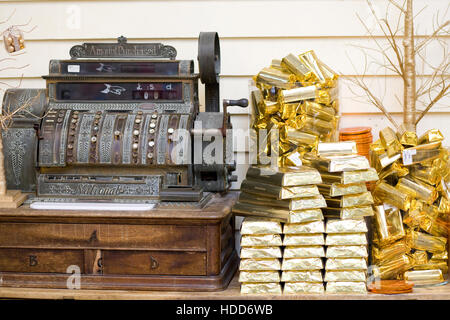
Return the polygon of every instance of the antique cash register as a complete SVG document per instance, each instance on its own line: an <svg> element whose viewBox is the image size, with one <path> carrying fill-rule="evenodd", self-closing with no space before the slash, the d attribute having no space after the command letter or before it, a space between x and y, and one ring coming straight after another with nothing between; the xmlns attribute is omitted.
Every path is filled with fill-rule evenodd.
<svg viewBox="0 0 450 320"><path fill-rule="evenodd" d="M226 287L236 269L237 256L234 247L234 224L230 209L235 197L227 192L234 177L235 163L231 160L232 148L231 136L226 134L231 127L226 107L233 105L247 107L247 100L224 100L222 113L219 104L220 47L217 33L199 33L199 74L194 73L194 60L176 60L176 48L158 43L128 43L126 38L120 36L117 43L86 43L72 47L69 60L51 60L45 89L12 89L5 92L3 112L11 112L28 102L31 107L15 116L9 129L3 133L7 188L31 193L28 202L16 209L0 209L0 274L1 286L67 288L73 274L80 273L79 287L103 289L204 290L216 290ZM205 85L205 112L200 112L198 86L199 78ZM88 210L74 210L80 203ZM211 145L214 141L217 147L211 152ZM93 210L100 205L106 210ZM56 210L59 206L71 210Z"/></svg>

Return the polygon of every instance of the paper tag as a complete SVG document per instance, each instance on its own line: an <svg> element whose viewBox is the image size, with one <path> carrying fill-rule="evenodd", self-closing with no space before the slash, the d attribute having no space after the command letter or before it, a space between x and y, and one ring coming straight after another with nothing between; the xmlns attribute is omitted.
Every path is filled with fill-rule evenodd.
<svg viewBox="0 0 450 320"><path fill-rule="evenodd" d="M302 162L300 158L302 156L297 152L294 153L289 156L288 157L289 160L297 166L302 166Z"/></svg>
<svg viewBox="0 0 450 320"><path fill-rule="evenodd" d="M411 165L413 161L412 160L412 156L415 155L417 150L416 149L413 149L409 150L405 150L402 152L403 164L404 165Z"/></svg>
<svg viewBox="0 0 450 320"><path fill-rule="evenodd" d="M79 73L80 71L80 65L68 65L67 70L68 68L68 72Z"/></svg>

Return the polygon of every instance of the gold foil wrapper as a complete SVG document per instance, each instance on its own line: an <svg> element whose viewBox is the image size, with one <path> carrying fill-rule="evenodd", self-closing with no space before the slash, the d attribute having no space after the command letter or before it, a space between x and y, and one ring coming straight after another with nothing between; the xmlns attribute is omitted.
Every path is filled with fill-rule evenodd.
<svg viewBox="0 0 450 320"><path fill-rule="evenodd" d="M366 157L357 155L337 156L330 156L326 158L320 158L311 153L306 153L303 159L304 163L313 167L321 171L332 172L341 172L346 171L365 170L370 168L369 162Z"/></svg>
<svg viewBox="0 0 450 320"><path fill-rule="evenodd" d="M251 283L280 282L280 275L279 271L240 271L239 274L239 282Z"/></svg>
<svg viewBox="0 0 450 320"><path fill-rule="evenodd" d="M290 186L309 185L318 184L322 182L320 174L316 169L304 166L300 167L296 167L278 168L277 170L267 167L253 167L253 166L248 169L246 177L248 179L259 181L267 184L271 184L279 186Z"/></svg>
<svg viewBox="0 0 450 320"><path fill-rule="evenodd" d="M334 197L353 194L358 194L362 193L367 192L367 187L365 183L361 183L349 184L345 185L343 184L333 183L331 184L321 184L317 185L318 189L322 195L330 197Z"/></svg>
<svg viewBox="0 0 450 320"><path fill-rule="evenodd" d="M322 195L315 196L310 198L302 198L281 200L277 200L258 195L241 192L239 196L239 203L248 203L262 206L283 208L292 211L304 210L306 209L321 208L326 206L326 202Z"/></svg>
<svg viewBox="0 0 450 320"><path fill-rule="evenodd" d="M285 72L287 71L282 65L282 61L279 59L272 59L270 67L273 68L278 69Z"/></svg>
<svg viewBox="0 0 450 320"><path fill-rule="evenodd" d="M436 269L432 270L418 270L408 271L404 273L404 278L406 281L410 281L417 285L420 284L420 285L429 284L435 284L443 282L444 280L442 272L440 269Z"/></svg>
<svg viewBox="0 0 450 320"><path fill-rule="evenodd" d="M267 184L256 181L246 179L242 182L240 190L244 192L278 200L290 199L297 198L305 198L314 197L320 195L317 185L307 185L287 187L282 187L270 184Z"/></svg>
<svg viewBox="0 0 450 320"><path fill-rule="evenodd" d="M241 286L241 294L281 294L282 292L280 283L242 283Z"/></svg>
<svg viewBox="0 0 450 320"><path fill-rule="evenodd" d="M385 210L383 206L375 206L375 220L379 241L381 246L394 242L402 238L406 235L403 226L402 217L400 211L397 209L391 209Z"/></svg>
<svg viewBox="0 0 450 320"><path fill-rule="evenodd" d="M414 164L433 160L437 158L441 155L441 148L440 150L441 142L434 142L428 144L418 145L418 146L405 149L402 152L402 157L403 165L407 166Z"/></svg>
<svg viewBox="0 0 450 320"><path fill-rule="evenodd" d="M435 260L448 260L448 251L444 250L445 251L437 252L436 252L432 254L432 258L430 259Z"/></svg>
<svg viewBox="0 0 450 320"><path fill-rule="evenodd" d="M289 73L284 72L278 69L272 68L263 68L258 74L256 78L256 82L265 85L270 88L271 86L287 89L293 87L296 80L295 76Z"/></svg>
<svg viewBox="0 0 450 320"><path fill-rule="evenodd" d="M279 259L241 259L240 261L239 270L248 271L274 271L281 270L281 263Z"/></svg>
<svg viewBox="0 0 450 320"><path fill-rule="evenodd" d="M434 253L435 252L440 252L446 250L447 238L442 237L438 237L426 234L421 232L415 231L410 231L407 235L407 240L410 247L419 250L423 250Z"/></svg>
<svg viewBox="0 0 450 320"><path fill-rule="evenodd" d="M432 260L431 258L427 264L415 265L414 266L414 270L433 270L438 269L442 271L444 275L448 273L448 268L447 261L439 260Z"/></svg>
<svg viewBox="0 0 450 320"><path fill-rule="evenodd" d="M428 264L428 256L426 251L425 251L418 250L411 254L411 255L414 267L416 265Z"/></svg>
<svg viewBox="0 0 450 320"><path fill-rule="evenodd" d="M366 283L362 282L327 282L326 287L326 293L336 294L347 293L367 293Z"/></svg>
<svg viewBox="0 0 450 320"><path fill-rule="evenodd" d="M328 219L326 223L326 233L363 233L368 231L366 221L363 219L350 219L346 220L338 219Z"/></svg>
<svg viewBox="0 0 450 320"><path fill-rule="evenodd" d="M240 233L243 235L266 234L282 234L282 228L281 223L274 221L265 220L261 219L247 218L242 222Z"/></svg>
<svg viewBox="0 0 450 320"><path fill-rule="evenodd" d="M325 239L323 234L300 235L295 235L287 234L288 235L284 235L283 241L283 245L286 246L309 246L324 245L325 243Z"/></svg>
<svg viewBox="0 0 450 320"><path fill-rule="evenodd" d="M324 222L322 221L315 221L311 222L301 223L292 224L286 223L283 227L283 233L286 234L305 234L324 233L325 231Z"/></svg>
<svg viewBox="0 0 450 320"><path fill-rule="evenodd" d="M263 259L278 258L282 258L282 254L281 249L280 247L243 247L241 248L240 257L242 259Z"/></svg>
<svg viewBox="0 0 450 320"><path fill-rule="evenodd" d="M304 223L314 221L322 221L324 218L321 209L308 209L306 210L299 211L293 212L291 212L289 218L289 223Z"/></svg>
<svg viewBox="0 0 450 320"><path fill-rule="evenodd" d="M382 248L379 248L375 246L372 247L372 258L375 263L381 262L380 263L384 264L388 261L392 260L396 258L404 255L410 251L410 248L407 244L405 240L401 240L397 242L389 245Z"/></svg>
<svg viewBox="0 0 450 320"><path fill-rule="evenodd" d="M401 144L404 146L416 146L418 143L418 138L415 132L403 130L400 134L400 132L397 132L397 135Z"/></svg>
<svg viewBox="0 0 450 320"><path fill-rule="evenodd" d="M326 183L352 184L357 183L374 181L378 181L378 174L374 168L370 168L365 170L342 172L328 173L330 172L324 172L321 174L323 182Z"/></svg>
<svg viewBox="0 0 450 320"><path fill-rule="evenodd" d="M307 100L302 103L301 104L299 110L301 114L305 114L311 117L320 119L326 121L335 121L336 113L335 109L332 107L328 106L312 101Z"/></svg>
<svg viewBox="0 0 450 320"><path fill-rule="evenodd" d="M279 103L289 103L302 101L311 99L315 99L315 102L327 105L331 104L337 97L338 92L337 92L336 88L328 89L322 89L318 88L314 85L307 86L298 88L281 90L279 96Z"/></svg>
<svg viewBox="0 0 450 320"><path fill-rule="evenodd" d="M332 218L349 219L361 219L368 216L373 216L374 214L372 207L373 206L363 206L359 207L339 208L324 208L322 209L323 213L326 217Z"/></svg>
<svg viewBox="0 0 450 320"><path fill-rule="evenodd" d="M306 115L298 115L295 119L296 128L301 130L310 134L316 135L323 139L327 137L335 128L335 123L326 121L316 118L311 117Z"/></svg>
<svg viewBox="0 0 450 320"><path fill-rule="evenodd" d="M347 270L345 271L326 271L324 281L329 282L365 282L366 280L366 273L365 271L353 270Z"/></svg>
<svg viewBox="0 0 450 320"><path fill-rule="evenodd" d="M311 147L317 146L319 139L318 135L316 135L304 132L295 128L285 126L282 128L281 139L285 138L284 139L287 141L293 143L297 145L301 145Z"/></svg>
<svg viewBox="0 0 450 320"><path fill-rule="evenodd" d="M326 257L329 258L367 258L368 256L367 247L365 246L328 246L326 252Z"/></svg>
<svg viewBox="0 0 450 320"><path fill-rule="evenodd" d="M438 195L437 190L433 187L417 180L413 178L402 177L398 182L395 188L399 189L408 194L413 198L418 198L423 200L429 204L431 204L437 199Z"/></svg>
<svg viewBox="0 0 450 320"><path fill-rule="evenodd" d="M310 80L313 75L310 69L301 62L299 58L292 54L289 54L281 60L281 66L286 69L288 70L296 76L299 81L306 81Z"/></svg>
<svg viewBox="0 0 450 320"><path fill-rule="evenodd" d="M395 155L391 157L388 157L387 153L377 154L376 154L372 152L371 155L371 162L374 167L379 171L381 171L381 169L385 168L392 164L398 160L402 158L400 153Z"/></svg>
<svg viewBox="0 0 450 320"><path fill-rule="evenodd" d="M242 235L240 243L241 247L256 247L260 246L271 247L282 246L282 239L280 234L268 234L264 235Z"/></svg>
<svg viewBox="0 0 450 320"><path fill-rule="evenodd" d="M284 288L283 293L286 294L323 294L324 292L324 287L323 283L300 282L287 282L284 284Z"/></svg>
<svg viewBox="0 0 450 320"><path fill-rule="evenodd" d="M310 258L325 257L325 253L324 248L323 246L309 246L293 247L287 246L289 247L285 247L283 255L284 258Z"/></svg>
<svg viewBox="0 0 450 320"><path fill-rule="evenodd" d="M322 272L318 270L315 270L311 271L283 271L282 274L281 278L281 282L299 282L320 283L323 281Z"/></svg>
<svg viewBox="0 0 450 320"><path fill-rule="evenodd" d="M431 129L424 133L418 140L418 144L426 144L435 142L439 142L445 139L441 132L437 129Z"/></svg>
<svg viewBox="0 0 450 320"><path fill-rule="evenodd" d="M309 70L311 70L315 77L315 79L321 82L325 82L327 80L325 76L324 71L321 66L318 59L313 50L311 50L306 52L299 55L298 57L302 64L306 66Z"/></svg>
<svg viewBox="0 0 450 320"><path fill-rule="evenodd" d="M378 139L370 145L370 151L377 155L381 155L386 152L384 147L380 139ZM373 163L372 164L373 166Z"/></svg>
<svg viewBox="0 0 450 320"><path fill-rule="evenodd" d="M441 175L439 172L439 168L434 166L428 167L421 166L420 164L416 164L409 167L409 171L410 171L412 177L425 183L432 185L436 185L439 181L441 177Z"/></svg>
<svg viewBox="0 0 450 320"><path fill-rule="evenodd" d="M349 234L351 233L347 234L327 234L325 244L327 246L342 246L347 245L352 246L367 245L367 241L366 234L364 233L355 233Z"/></svg>
<svg viewBox="0 0 450 320"><path fill-rule="evenodd" d="M283 258L281 270L282 268L282 271L292 271L313 270L319 270L323 269L323 263L321 258L288 258L290 259Z"/></svg>
<svg viewBox="0 0 450 320"><path fill-rule="evenodd" d="M289 209L267 207L263 205L258 205L246 203L242 203L238 201L233 207L232 210L237 216L242 216L257 219L269 219L287 222L289 221L290 213Z"/></svg>
<svg viewBox="0 0 450 320"><path fill-rule="evenodd" d="M325 270L334 270L332 271L341 270L367 270L367 264L366 259L362 258L329 258L326 262Z"/></svg>
<svg viewBox="0 0 450 320"><path fill-rule="evenodd" d="M341 156L356 155L357 153L356 142L352 141L343 141L341 142L334 142L326 143L322 142L318 144L317 149L317 154L321 157L326 158L330 156Z"/></svg>
<svg viewBox="0 0 450 320"><path fill-rule="evenodd" d="M407 211L410 207L411 201L411 197L409 194L382 181L382 182L378 183L375 188L373 192L374 197L376 202L381 203L386 203L401 209L402 210Z"/></svg>
<svg viewBox="0 0 450 320"><path fill-rule="evenodd" d="M448 229L447 225L444 220L438 219L434 219L428 216L426 216L421 219L419 224L421 229L434 236L443 237L447 237L448 235Z"/></svg>
<svg viewBox="0 0 450 320"><path fill-rule="evenodd" d="M297 113L297 109L299 108L299 103L286 103L282 105L281 112L281 118L284 120L291 119L295 117Z"/></svg>
<svg viewBox="0 0 450 320"><path fill-rule="evenodd" d="M386 150L387 156L390 157L400 153L402 149L400 142L399 142L395 133L391 128L387 127L386 127L379 132L380 138L380 140L383 146Z"/></svg>
<svg viewBox="0 0 450 320"><path fill-rule="evenodd" d="M400 255L393 258L389 260L385 260L378 266L379 268L374 269L373 272L376 277L380 277L382 280L393 279L402 274L407 270L411 269L412 265L410 258L406 255Z"/></svg>
<svg viewBox="0 0 450 320"><path fill-rule="evenodd" d="M398 163L396 161L379 173L379 178L380 180L384 180L391 176L395 176L397 178L405 176L409 174L409 172L408 168L404 167Z"/></svg>
<svg viewBox="0 0 450 320"><path fill-rule="evenodd" d="M327 207L336 208L342 208L360 206L364 206L369 205L374 203L374 201L371 193L370 192L366 192L364 193L353 195L346 195L338 197L330 198L325 198L327 206Z"/></svg>

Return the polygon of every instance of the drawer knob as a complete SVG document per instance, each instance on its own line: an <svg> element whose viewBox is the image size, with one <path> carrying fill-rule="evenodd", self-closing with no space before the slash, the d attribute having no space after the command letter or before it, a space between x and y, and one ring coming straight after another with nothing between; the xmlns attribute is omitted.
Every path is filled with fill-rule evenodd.
<svg viewBox="0 0 450 320"><path fill-rule="evenodd" d="M157 269L159 266L159 264L157 260L152 256L150 256L150 265L151 269Z"/></svg>

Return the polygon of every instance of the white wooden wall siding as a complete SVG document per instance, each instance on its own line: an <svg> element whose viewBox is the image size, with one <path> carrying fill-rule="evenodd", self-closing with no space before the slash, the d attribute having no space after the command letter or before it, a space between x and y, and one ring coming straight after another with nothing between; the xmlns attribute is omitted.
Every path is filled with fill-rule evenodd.
<svg viewBox="0 0 450 320"><path fill-rule="evenodd" d="M32 16L30 27L36 24L37 28L33 32L25 34L27 51L13 62L3 62L0 67L30 65L25 69L0 71L0 82L16 87L23 73L21 87L44 87L44 82L40 77L48 72L48 60L67 58L70 47L83 42L111 42L121 35L127 36L130 42L153 41L172 45L177 48L179 59L195 59L197 55L197 38L200 31L217 31L221 39L222 68L221 75L221 98L249 97L249 80L261 69L268 65L273 58L281 58L290 52L297 53L313 49L321 59L342 75L340 83L340 103L342 114L341 127L366 125L374 128L373 133L377 139L379 130L389 124L376 108L356 97L349 88L348 77L361 76L364 66L364 58L357 46L373 47L374 43L358 20L356 13L371 27L378 40L382 41L380 30L376 28L365 0L300 0L296 1L258 0L241 1L237 0L209 1L174 0L166 1L4 1L0 0L0 20L4 20L15 9L15 14L8 24L0 26L0 32L11 24L24 24ZM402 96L402 80L391 73L387 73L371 64L366 74L375 91L383 94L386 107L395 112L395 117L401 120L401 105L393 95ZM448 0L414 0L416 13L425 6L429 7L418 16L416 32L420 40L431 32L436 12L440 12L441 20L449 19L449 12L443 16L448 6ZM431 113L423 119L418 128L419 133L429 128L439 128L450 141L450 98L446 98L433 108ZM234 128L246 129L249 125L249 109L229 108ZM245 162L248 157L248 143L240 139L234 148L238 162ZM431 64L439 62L441 50L434 44L428 49L427 56ZM380 16L384 14L387 0L371 0ZM237 171L239 181L233 184L233 188L238 188L246 170L246 165L239 165ZM430 76L430 68L418 66L418 73L422 80ZM396 10L390 7L388 17L390 21L394 21ZM6 51L0 47L0 59L7 57ZM441 40L450 43L450 36L441 36ZM204 88L200 86L201 100L204 94Z"/></svg>

